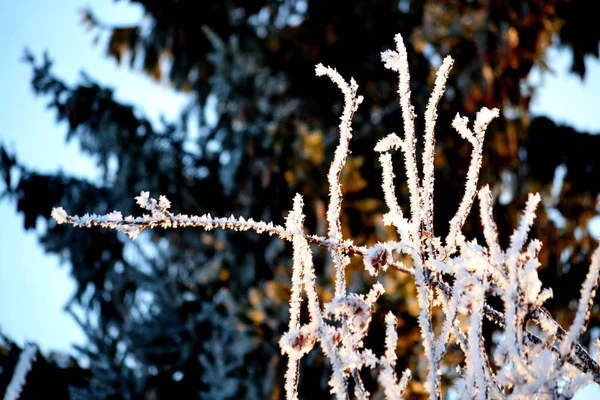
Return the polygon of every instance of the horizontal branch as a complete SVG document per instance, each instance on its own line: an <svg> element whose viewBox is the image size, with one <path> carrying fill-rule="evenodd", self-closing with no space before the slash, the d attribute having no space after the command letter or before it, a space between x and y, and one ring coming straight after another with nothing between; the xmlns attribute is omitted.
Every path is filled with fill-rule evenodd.
<svg viewBox="0 0 600 400"><path fill-rule="evenodd" d="M367 252L365 247L355 245L352 240L337 241L320 236L288 231L282 226L260 221L255 221L251 218L247 219L231 217L213 217L209 214L198 216L190 216L183 214L176 215L162 210L160 215L145 215L141 217L130 216L123 218L120 212L115 212L104 215L88 214L81 216L69 216L62 207L55 207L52 212L52 217L60 224L66 223L79 227L100 227L113 229L127 234L131 239L135 239L144 229L159 227L163 228L194 227L200 227L207 231L219 228L240 231L252 231L276 236L291 243L296 235L300 235L312 244L331 249L336 249L352 255L363 255Z"/></svg>

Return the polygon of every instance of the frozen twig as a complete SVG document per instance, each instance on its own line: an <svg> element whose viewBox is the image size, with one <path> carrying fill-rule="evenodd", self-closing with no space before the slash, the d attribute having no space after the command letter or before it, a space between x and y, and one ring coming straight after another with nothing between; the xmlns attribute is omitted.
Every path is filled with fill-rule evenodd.
<svg viewBox="0 0 600 400"><path fill-rule="evenodd" d="M437 106L444 92L446 82L451 68L453 64L452 58L448 56L444 60L436 75L435 85L428 103L425 114L425 129L423 161L423 181L422 186L424 196L422 210L423 214L422 219L424 223L424 229L428 234L433 235L433 217L434 211L433 207L434 189L434 174L435 136L435 125L437 118Z"/></svg>
<svg viewBox="0 0 600 400"><path fill-rule="evenodd" d="M402 151L404 156L407 178L407 182L410 194L410 205L413 224L419 224L420 196L419 191L417 161L416 160L416 140L414 122L415 117L414 108L411 103L410 77L408 65L408 59L406 49L401 34L395 35L396 51L388 50L382 53L381 57L385 67L398 73L399 77L398 92L400 99L400 104L404 125L404 139L399 142Z"/></svg>
<svg viewBox="0 0 600 400"><path fill-rule="evenodd" d="M327 218L329 226L329 238L337 242L341 237L341 226L340 217L342 200L340 179L341 173L349 152L349 143L352 136L352 129L351 124L352 118L363 98L357 95L358 86L352 78L349 85L334 68L325 67L319 63L316 68L316 74L319 76L326 75L335 83L336 83L344 95L344 102L345 104L339 127L340 131L340 140L335 152L333 161L328 174L329 190L330 200L327 213ZM349 261L347 257L338 249L332 249L331 252L336 269L336 280L335 293L336 297L342 296L346 293L345 272L345 268Z"/></svg>
<svg viewBox="0 0 600 400"><path fill-rule="evenodd" d="M208 231L215 229L227 229L237 231L251 231L277 236L285 241L292 242L295 235L302 235L309 243L328 248L338 249L349 254L364 254L366 248L354 245L351 240L334 241L324 237L302 233L291 233L281 226L260 221L255 221L251 218L245 219L241 217L213 217L209 214L198 216L190 216L182 214L144 215L140 217L127 216L123 217L121 213L116 211L105 215L87 214L80 216L71 216L61 207L55 207L52 212L52 216L59 225L65 223L80 227L100 227L114 229L128 235L131 239L135 239L144 229L159 227L166 229L184 227L198 227Z"/></svg>
<svg viewBox="0 0 600 400"><path fill-rule="evenodd" d="M28 374L31 369L34 362L36 361L37 347L31 344L26 344L21 352L21 353L10 382L6 389L4 400L16 400L20 398Z"/></svg>
<svg viewBox="0 0 600 400"><path fill-rule="evenodd" d="M499 109L491 109L483 108L477 115L476 120L474 125L475 129L475 134L467 127L468 119L465 117L462 118L457 114L453 122L453 126L463 138L468 140L472 146L471 160L468 168L466 185L464 194L458 209L455 215L450 222L450 228L449 233L446 239L446 256L451 255L455 250L462 236L461 231L472 206L475 197L477 192L477 183L482 162L483 142L486 126L495 118L499 116Z"/></svg>

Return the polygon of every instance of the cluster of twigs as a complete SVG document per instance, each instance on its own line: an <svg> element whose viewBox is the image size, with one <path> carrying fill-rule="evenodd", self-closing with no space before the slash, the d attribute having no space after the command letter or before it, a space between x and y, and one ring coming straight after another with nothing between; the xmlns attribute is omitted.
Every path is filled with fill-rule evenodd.
<svg viewBox="0 0 600 400"><path fill-rule="evenodd" d="M540 241L527 239L540 195L530 195L518 227L512 235L509 248L502 251L492 213L493 197L488 187L477 189L486 126L498 115L498 110L481 109L470 129L467 117L456 116L452 127L472 145L471 161L466 177L465 192L445 238L436 236L433 229L434 197L434 161L436 112L453 60L446 57L439 70L425 116L421 173L417 164L413 108L411 104L407 53L399 34L396 50L381 53L385 66L399 74L399 94L404 123L403 139L393 133L382 139L374 149L380 153L384 199L389 210L383 221L397 230L399 239L364 248L342 238L340 220L342 196L340 176L348 155L352 134L351 119L363 98L357 95L358 85L352 79L349 84L334 69L318 65L316 75L327 75L343 92L345 103L340 125L340 140L329 172L330 200L327 213L328 237L305 234L302 196L297 195L285 226L239 218L215 218L209 215L198 216L176 215L170 211L170 202L162 195L157 202L144 191L136 198L139 205L150 213L139 217L123 217L119 211L104 215L69 216L62 208L55 208L52 215L56 221L84 227L99 226L119 230L134 239L144 228L196 226L208 230L217 228L263 232L293 243L293 264L289 328L280 341L281 351L289 357L285 388L288 399L296 399L300 359L319 345L331 364L330 392L340 399L347 398L351 378L356 398L365 399L370 397L361 380L360 371L364 368L378 369L379 382L387 399L401 399L412 375L407 369L399 378L396 374L396 319L391 312L386 317L385 354L377 355L363 344L378 297L385 291L379 282L366 294L347 293L345 269L353 255L362 257L366 271L376 275L391 268L411 275L415 280L420 311L419 320L426 370L415 372L422 376L430 399L441 398L440 364L450 344L456 344L464 351L465 363L455 387L461 396L472 398L570 398L578 388L593 381L600 383L600 367L577 341L586 328L598 281L600 265L600 251L594 251L589 272L583 284L576 318L567 332L542 307L553 291L543 288L537 273ZM322 305L317 295L311 245L329 248L335 269L335 297ZM394 150L400 150L404 159L410 199L410 216L405 216L396 199L392 155ZM465 238L461 230L477 196L486 245ZM486 354L482 332L483 317L496 324L503 340L495 346L493 361ZM311 321L301 325L300 309L305 297ZM486 303L492 295L503 299L502 313ZM442 308L444 319L440 326L434 326L433 309Z"/></svg>

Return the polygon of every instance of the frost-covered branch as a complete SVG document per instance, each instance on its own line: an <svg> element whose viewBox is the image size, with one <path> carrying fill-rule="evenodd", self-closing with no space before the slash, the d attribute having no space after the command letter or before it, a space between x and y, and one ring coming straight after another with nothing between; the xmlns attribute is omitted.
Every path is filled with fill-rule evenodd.
<svg viewBox="0 0 600 400"><path fill-rule="evenodd" d="M400 104L404 125L404 139L398 141L399 146L403 153L408 181L407 182L410 195L410 205L413 224L419 224L420 197L418 181L418 171L416 157L416 144L417 140L415 134L414 117L415 119L414 107L411 103L410 76L409 72L407 52L401 34L395 36L396 47L396 51L388 50L382 53L381 57L385 67L398 73L399 75L398 93L400 98Z"/></svg>
<svg viewBox="0 0 600 400"><path fill-rule="evenodd" d="M100 227L113 229L127 234L130 238L135 240L144 229L160 227L165 229L183 227L200 227L207 231L215 229L227 229L237 231L254 231L258 233L266 233L273 236L277 236L285 241L292 242L295 235L302 235L309 243L328 248L339 249L348 254L363 254L367 250L363 247L354 245L351 240L342 240L338 241L314 235L308 235L304 233L292 233L280 225L276 225L271 222L255 221L251 218L246 219L242 217L212 217L209 213L201 216L179 214L175 215L169 211L170 205L164 196L160 196L166 203L162 203L149 197L149 192L143 192L136 198L139 205L144 209L151 211L151 214L144 214L140 217L129 216L125 217L118 211L114 211L105 215L87 214L80 216L71 216L61 207L55 207L52 211L52 218L59 224L67 223L79 227Z"/></svg>
<svg viewBox="0 0 600 400"><path fill-rule="evenodd" d="M425 114L425 131L424 142L425 142L423 158L423 179L422 184L424 196L422 210L422 219L424 223L425 231L433 236L433 219L434 211L433 207L434 191L434 166L435 144L435 125L437 118L437 106L444 92L446 82L451 68L453 64L452 58L448 56L444 60L436 76L435 85L428 103Z"/></svg>
<svg viewBox="0 0 600 400"><path fill-rule="evenodd" d="M451 255L455 250L462 236L461 231L472 206L475 197L477 192L477 183L482 162L483 142L486 128L489 123L499 115L499 110L484 108L478 112L474 126L475 134L467 127L468 121L467 117L461 118L458 114L455 118L452 125L464 139L468 140L473 147L471 155L471 159L467 174L467 181L465 187L465 192L458 209L455 215L450 222L450 228L449 233L446 239L446 255Z"/></svg>
<svg viewBox="0 0 600 400"><path fill-rule="evenodd" d="M28 374L37 358L36 356L37 352L37 346L30 344L26 344L21 352L14 372L10 382L6 389L4 400L15 400L19 399L26 381Z"/></svg>
<svg viewBox="0 0 600 400"><path fill-rule="evenodd" d="M320 237L305 233L302 196L297 195L284 226L245 218L175 215L170 210L170 202L162 195L157 201L144 192L135 199L147 214L124 217L117 211L104 215L69 216L60 206L51 213L57 222L83 227L97 226L119 230L134 239L146 228L198 227L208 230L217 228L270 234L293 244L293 257L288 330L280 339L281 352L288 358L285 386L287 399L297 399L301 359L319 346L331 366L330 391L337 399L347 399L350 386L359 400L370 397L359 373L365 369L377 370L381 393L388 399L401 399L410 389L409 380L413 376L422 382L430 398L442 398L442 374L451 367L444 358L452 344L463 352L465 362L455 386L461 397L481 399L492 398L570 398L580 386L593 381L600 383L600 366L577 341L585 331L599 280L600 268L600 249L594 252L589 273L582 285L581 297L574 320L567 332L542 307L553 291L543 287L537 272L541 242L529 237L540 195L530 195L518 226L512 235L508 249L503 250L499 244L497 226L493 218L493 197L487 185L478 191L478 178L482 163L484 137L487 127L499 114L498 110L483 109L477 114L471 130L468 118L457 115L452 124L460 136L468 141L472 148L463 197L445 238L437 237L433 229L435 132L437 110L453 60L446 58L436 76L434 88L425 113L425 128L421 169L417 163L417 146L406 49L400 35L396 35L396 50L381 53L385 67L399 73L398 90L404 123L402 138L392 133L381 139L375 147L382 169L382 186L385 203L389 210L383 217L384 223L395 227L400 238L365 247L343 239L340 220L342 196L340 177L348 156L352 130L352 117L363 97L357 95L358 85L352 80L348 84L335 69L318 65L316 75L327 75L342 90L345 104L339 127L340 137L328 175L330 200L327 212L328 237ZM350 256L361 256L365 270L374 276L398 272L409 274L415 282L419 310L418 320L424 354L422 366L414 371L404 370L399 380L396 371L397 321L392 312L385 316L385 352L379 355L364 345L378 298L384 294L384 287L377 281L366 294L347 293L344 275ZM318 296L311 244L329 249L335 269L335 296L328 302L322 302ZM397 200L393 156L398 149L404 158L411 213L404 213ZM477 195L485 245L466 238L462 230ZM484 318L492 322L501 339L500 343L488 344L483 334ZM492 296L502 300L503 308L500 312L487 303ZM305 297L309 320L301 323L300 314ZM492 359L485 350L490 346L494 349Z"/></svg>
<svg viewBox="0 0 600 400"><path fill-rule="evenodd" d="M330 200L327 213L327 219L329 227L329 239L338 240L341 238L341 225L340 218L342 197L341 186L339 180L349 152L349 145L352 134L352 127L351 125L352 117L363 99L362 96L357 96L358 85L352 78L349 85L335 69L318 64L316 68L316 72L317 76L327 75L340 89L344 95L344 102L345 104L339 127L340 131L340 140L335 152L333 161L328 174L329 190ZM336 272L335 293L336 298L344 295L346 291L345 274L345 268L350 261L343 253L340 249L331 249L332 258L333 258Z"/></svg>

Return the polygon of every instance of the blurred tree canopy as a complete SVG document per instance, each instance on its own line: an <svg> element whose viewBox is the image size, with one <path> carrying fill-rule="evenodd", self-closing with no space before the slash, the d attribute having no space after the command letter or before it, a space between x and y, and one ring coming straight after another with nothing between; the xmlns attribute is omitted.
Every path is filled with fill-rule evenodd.
<svg viewBox="0 0 600 400"><path fill-rule="evenodd" d="M534 66L547 71L547 48L553 44L569 48L573 56L572 73L585 76L584 56L598 56L600 32L595 26L594 3L583 0L361 1L270 0L256 1L131 0L144 8L147 16L136 26L115 26L97 19L92 9L83 11L83 22L97 34L107 34L106 56L190 95L179 120L153 124L143 114L143 105L122 104L114 99L112 90L85 76L73 87L54 74L50 57L25 54L33 73L31 82L34 92L48 99L49 108L66 127L66 139L79 142L82 151L97 162L101 177L92 182L61 174L42 174L24 165L4 146L0 146L3 196L16 203L16 211L25 215L25 229L35 228L38 219L49 220L51 208L60 204L71 213L135 212L133 197L143 190L168 196L176 212L192 214L237 215L281 223L296 191L305 196L310 231L325 234L324 215L328 196L326 174L338 139L337 128L343 100L336 87L313 75L317 62L337 68L345 78L355 77L365 98L354 119L352 154L342 177L344 234L359 244L370 244L394 234L381 224L383 207L380 170L372 147L383 135L395 131L402 135L395 75L383 69L379 52L392 47L395 33L402 33L408 47L415 111L422 117L437 67L448 54L456 60L439 113L437 134L435 231L444 233L462 195L470 148L451 128L450 121L457 112L471 117L481 106L501 108L504 116L489 127L480 184L490 184L497 197L496 218L505 244L528 192L539 191L545 200L534 233L544 244L542 274L545 286L559 288L549 308L561 323L571 323L571 299L576 298L595 244L587 231L600 189L599 137L557 125L548 118L529 119L529 105L535 90L525 79ZM78 287L67 307L88 336L89 344L77 350L90 361L86 369L51 355L44 365L53 372L29 376L27 387L52 388L53 398L123 399L208 398L281 398L284 363L277 342L286 327L291 251L277 239L250 234L191 230L153 231L132 242L111 231L74 229L49 221L39 236L45 251L59 254L67 261ZM383 314L391 309L400 319L399 370L417 366L419 352L414 289L403 276L390 272L383 278L387 291L369 338L383 348ZM321 397L329 395L323 357L311 354L302 371L300 384ZM332 296L331 273L325 251L315 261L324 300ZM8 338L0 346L0 366L11 372L19 354ZM347 272L352 286L360 292L370 280L358 264ZM558 198L551 189L558 166L567 171ZM401 163L397 163L398 196L408 210ZM480 237L479 223L475 219L465 226L469 234ZM423 394L418 375L410 388L413 398ZM378 391L375 379L364 376L368 391ZM600 323L598 307L593 310L591 326ZM0 388L8 384L7 374L0 374ZM449 355L446 362L454 366L462 361Z"/></svg>

